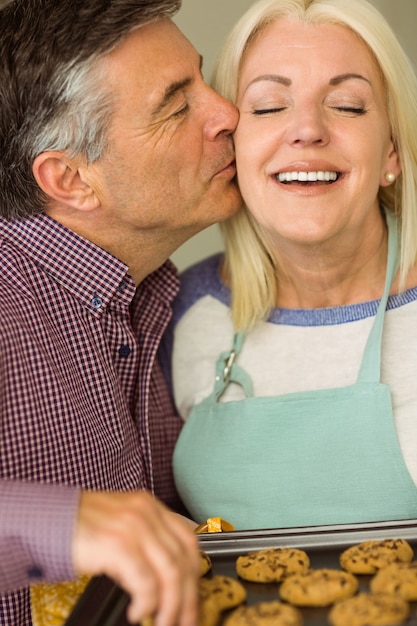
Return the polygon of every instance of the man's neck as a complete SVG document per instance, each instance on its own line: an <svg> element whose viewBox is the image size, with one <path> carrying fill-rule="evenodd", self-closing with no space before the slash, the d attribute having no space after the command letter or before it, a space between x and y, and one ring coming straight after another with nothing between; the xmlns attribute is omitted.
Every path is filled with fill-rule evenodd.
<svg viewBox="0 0 417 626"><path fill-rule="evenodd" d="M87 215L76 212L67 212L57 211L52 208L47 211L50 217L108 252L128 266L128 271L136 285L140 284L148 275L160 267L171 255L176 249L197 232L196 228L186 230L167 230L156 228L132 231L122 230L118 224L112 226L105 222L101 224Z"/></svg>

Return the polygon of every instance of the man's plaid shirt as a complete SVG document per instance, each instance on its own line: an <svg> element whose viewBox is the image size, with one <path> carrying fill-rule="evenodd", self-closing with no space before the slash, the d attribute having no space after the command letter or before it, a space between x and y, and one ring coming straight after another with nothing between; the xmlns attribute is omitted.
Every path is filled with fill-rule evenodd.
<svg viewBox="0 0 417 626"><path fill-rule="evenodd" d="M43 214L29 219L13 222L0 221L0 590L0 623L9 626L28 626L31 622L27 585L32 575L41 574L50 581L71 576L71 541L79 488L122 491L147 488L173 508L179 508L171 470L171 454L181 423L174 410L156 355L161 336L170 318L170 303L178 290L178 280L170 261L152 274L136 289L125 264Z"/></svg>

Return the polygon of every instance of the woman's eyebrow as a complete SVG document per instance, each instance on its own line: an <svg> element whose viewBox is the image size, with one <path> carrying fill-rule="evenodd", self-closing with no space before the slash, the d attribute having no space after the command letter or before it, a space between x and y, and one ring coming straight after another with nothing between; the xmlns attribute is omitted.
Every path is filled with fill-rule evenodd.
<svg viewBox="0 0 417 626"><path fill-rule="evenodd" d="M251 80L245 88L242 94L245 94L249 90L251 86L259 82L272 82L277 83L283 85L287 87L291 86L292 80L284 76L277 74L264 74L258 76Z"/></svg>
<svg viewBox="0 0 417 626"><path fill-rule="evenodd" d="M281 75L275 74L266 74L258 76L251 81L250 82L247 87L248 87L257 82L268 81L276 82L284 85L285 86L289 86L292 84L292 80L288 78Z"/></svg>
<svg viewBox="0 0 417 626"><path fill-rule="evenodd" d="M354 73L347 73L345 74L340 75L333 77L335 78L330 79L329 84L333 86L338 85L343 82L352 79L357 79L362 80L366 82L370 85L372 86L370 81L365 77L362 75Z"/></svg>
<svg viewBox="0 0 417 626"><path fill-rule="evenodd" d="M264 74L254 78L254 79L250 81L245 90L246 91L252 85L258 82L267 81L275 82L283 85L288 87L292 85L292 81L290 78L277 74ZM355 73L345 73L334 77L329 80L329 85L334 86L338 85L346 81L354 79L358 79L366 82L372 86L371 82L367 78L362 75Z"/></svg>
<svg viewBox="0 0 417 626"><path fill-rule="evenodd" d="M275 74L264 74L266 75L261 75L253 79L249 84L256 82L263 81L263 80L277 82L287 86L291 85L292 83L291 79L281 75ZM347 73L338 75L330 79L329 84L333 85L338 84L346 80L354 79L358 79L363 80L371 84L369 80L361 74L353 73Z"/></svg>

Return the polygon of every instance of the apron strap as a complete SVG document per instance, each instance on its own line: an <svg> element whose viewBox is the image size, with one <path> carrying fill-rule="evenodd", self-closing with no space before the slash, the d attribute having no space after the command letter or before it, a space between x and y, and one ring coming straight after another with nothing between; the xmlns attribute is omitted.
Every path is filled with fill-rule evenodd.
<svg viewBox="0 0 417 626"><path fill-rule="evenodd" d="M234 336L232 351L222 352L216 364L216 375L214 391L214 400L218 401L230 383L234 383L240 385L244 390L246 397L253 397L253 387L251 378L244 369L237 365L236 361L237 357L241 350L245 337L243 333L236 333Z"/></svg>
<svg viewBox="0 0 417 626"><path fill-rule="evenodd" d="M360 369L358 375L357 382L380 382L381 362L381 348L384 317L391 286L396 274L399 264L398 252L399 248L397 218L387 209L385 213L388 230L388 252L386 276L384 291L380 301L375 319L366 344ZM253 397L253 385L250 377L243 368L236 364L236 360L242 348L245 337L244 333L235 333L232 350L222 352L216 364L216 380L213 394L215 401L219 400L229 384L234 383L242 387L247 397Z"/></svg>
<svg viewBox="0 0 417 626"><path fill-rule="evenodd" d="M385 286L373 325L366 344L361 365L358 376L357 382L380 382L381 362L382 336L385 312L388 300L390 288L395 277L399 264L398 252L399 248L397 218L387 209L385 213L388 229L388 253L386 275Z"/></svg>

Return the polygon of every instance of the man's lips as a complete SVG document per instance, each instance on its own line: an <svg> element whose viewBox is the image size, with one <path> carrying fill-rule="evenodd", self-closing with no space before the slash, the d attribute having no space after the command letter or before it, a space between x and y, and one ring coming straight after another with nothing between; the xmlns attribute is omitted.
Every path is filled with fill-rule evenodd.
<svg viewBox="0 0 417 626"><path fill-rule="evenodd" d="M234 158L230 160L218 170L215 174L215 176L221 175L224 174L230 176L234 176L236 173L236 163Z"/></svg>
<svg viewBox="0 0 417 626"><path fill-rule="evenodd" d="M287 171L282 171L274 174L274 178L279 182L287 185L296 184L308 185L317 184L332 184L341 178L342 173L334 170L289 170Z"/></svg>

